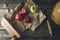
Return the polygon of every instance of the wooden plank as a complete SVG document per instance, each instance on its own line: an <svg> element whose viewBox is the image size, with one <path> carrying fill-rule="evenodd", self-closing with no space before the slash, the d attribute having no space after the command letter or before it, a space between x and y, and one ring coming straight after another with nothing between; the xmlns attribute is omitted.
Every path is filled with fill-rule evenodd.
<svg viewBox="0 0 60 40"><path fill-rule="evenodd" d="M1 23L7 31L12 37L17 36L15 37L20 38L20 36L12 26L11 24L10 26L10 24L6 19L4 16L1 22Z"/></svg>

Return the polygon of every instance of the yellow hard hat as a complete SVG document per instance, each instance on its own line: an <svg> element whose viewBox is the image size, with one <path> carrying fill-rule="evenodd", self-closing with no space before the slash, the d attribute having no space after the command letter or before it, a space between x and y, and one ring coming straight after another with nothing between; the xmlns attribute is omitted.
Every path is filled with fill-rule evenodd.
<svg viewBox="0 0 60 40"><path fill-rule="evenodd" d="M59 25L60 25L60 1L58 2L57 2L53 9L51 17L54 22L55 23Z"/></svg>

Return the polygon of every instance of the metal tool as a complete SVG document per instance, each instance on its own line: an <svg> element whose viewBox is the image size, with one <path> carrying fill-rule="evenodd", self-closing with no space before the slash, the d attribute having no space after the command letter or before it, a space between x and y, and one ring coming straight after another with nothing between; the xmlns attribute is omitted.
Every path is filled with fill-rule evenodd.
<svg viewBox="0 0 60 40"><path fill-rule="evenodd" d="M52 37L53 36L51 26L48 20L47 19L47 24L49 33Z"/></svg>

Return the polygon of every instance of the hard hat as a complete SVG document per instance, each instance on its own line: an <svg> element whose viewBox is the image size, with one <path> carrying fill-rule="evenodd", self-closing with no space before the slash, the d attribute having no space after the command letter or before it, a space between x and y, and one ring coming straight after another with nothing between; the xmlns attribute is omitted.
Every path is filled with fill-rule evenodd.
<svg viewBox="0 0 60 40"><path fill-rule="evenodd" d="M51 17L54 22L55 23L59 25L60 25L60 1L58 2L57 2L52 11L52 13Z"/></svg>

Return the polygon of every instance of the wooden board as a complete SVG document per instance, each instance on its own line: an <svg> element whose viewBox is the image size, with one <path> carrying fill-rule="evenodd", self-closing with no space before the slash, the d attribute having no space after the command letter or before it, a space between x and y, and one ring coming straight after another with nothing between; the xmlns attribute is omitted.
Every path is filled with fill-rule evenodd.
<svg viewBox="0 0 60 40"><path fill-rule="evenodd" d="M12 26L6 19L4 16L1 22L1 24L7 31L12 37L17 36L15 37L20 38L20 34L17 33L17 32Z"/></svg>

